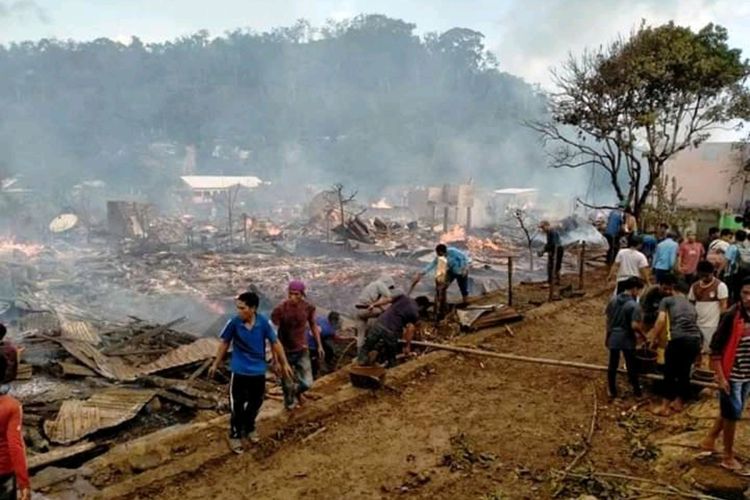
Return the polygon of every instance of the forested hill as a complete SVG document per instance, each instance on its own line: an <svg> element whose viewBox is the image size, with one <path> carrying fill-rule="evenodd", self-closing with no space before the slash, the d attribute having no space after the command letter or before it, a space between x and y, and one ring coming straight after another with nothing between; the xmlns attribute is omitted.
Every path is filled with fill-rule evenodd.
<svg viewBox="0 0 750 500"><path fill-rule="evenodd" d="M538 116L545 108L543 99L527 82L501 71L502 65L484 47L482 34L464 28L418 37L412 23L370 14L316 29L305 22L261 34L237 30L216 38L202 32L170 42L145 45L135 37L129 45L102 38L89 42L46 40L14 44L0 48L0 169L36 179L41 188L60 189L82 180L98 179L156 190L172 177L152 159L153 144L165 144L175 157L183 157L186 144L198 148L198 172L249 173L273 180L334 182L338 180L364 188L404 182L412 183L472 178L497 184L525 179L533 169L543 169L544 160L534 135L521 122Z"/></svg>

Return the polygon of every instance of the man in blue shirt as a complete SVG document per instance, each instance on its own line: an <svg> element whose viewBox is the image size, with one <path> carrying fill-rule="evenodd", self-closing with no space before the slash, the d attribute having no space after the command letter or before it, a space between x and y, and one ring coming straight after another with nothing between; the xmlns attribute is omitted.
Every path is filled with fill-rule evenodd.
<svg viewBox="0 0 750 500"><path fill-rule="evenodd" d="M677 255L679 247L678 243L674 240L672 233L667 233L666 238L657 245L652 264L657 284L662 283L666 276L672 274L677 261Z"/></svg>
<svg viewBox="0 0 750 500"><path fill-rule="evenodd" d="M320 338L324 353L323 360L319 355L317 341L308 327L307 333L308 348L312 366L313 378L317 379L318 375L322 368L322 361L326 361L327 371L333 371L335 359L334 342L337 332L341 326L341 322L339 313L335 311L331 311L327 317L321 316L316 316L316 322L320 331Z"/></svg>
<svg viewBox="0 0 750 500"><path fill-rule="evenodd" d="M441 313L444 309L447 289L454 280L457 282L462 298L464 304L466 303L468 295L469 274L470 259L465 253L453 247L448 247L442 243L437 245L435 249L436 255L435 259L416 275L412 283L409 293L414 289L423 276L431 272L435 271L436 289L438 300L438 312Z"/></svg>
<svg viewBox="0 0 750 500"><path fill-rule="evenodd" d="M264 399L267 366L265 353L267 340L271 345L274 359L282 369L283 377L292 378L292 372L275 331L267 318L257 313L259 301L258 295L252 292L246 292L237 297L236 306L238 314L227 322L220 335L221 341L214 360L209 370L209 375L212 379L231 344L233 348L231 358L230 400L231 412L229 446L236 453L243 453L242 439L249 438L252 443L259 442L255 427L255 421Z"/></svg>

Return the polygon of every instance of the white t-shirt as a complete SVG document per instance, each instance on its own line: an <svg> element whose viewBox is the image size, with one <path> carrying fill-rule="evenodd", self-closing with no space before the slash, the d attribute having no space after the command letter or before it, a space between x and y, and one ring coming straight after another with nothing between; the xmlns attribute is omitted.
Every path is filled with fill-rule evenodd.
<svg viewBox="0 0 750 500"><path fill-rule="evenodd" d="M641 269L649 267L648 261L645 255L636 249L626 248L619 251L615 259L615 263L619 264L617 276L617 281L623 281L630 277L641 277Z"/></svg>
<svg viewBox="0 0 750 500"><path fill-rule="evenodd" d="M720 301L727 299L729 295L727 286L724 282L719 282L716 292L716 300L696 301L694 287L702 285L700 281L694 284L688 295L688 300L695 303L695 307L697 314L697 324L704 336L705 340L710 340L718 326L721 315L721 310Z"/></svg>

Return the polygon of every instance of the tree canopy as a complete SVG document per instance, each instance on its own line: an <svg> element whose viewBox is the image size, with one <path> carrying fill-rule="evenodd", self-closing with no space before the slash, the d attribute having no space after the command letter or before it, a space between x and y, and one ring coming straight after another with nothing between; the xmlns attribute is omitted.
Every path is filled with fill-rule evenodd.
<svg viewBox="0 0 750 500"><path fill-rule="evenodd" d="M696 147L710 136L711 132L723 127L740 127L741 123L731 121L750 118L750 93L745 83L750 72L748 61L743 60L739 49L729 48L727 30L711 23L697 32L669 23L658 27L642 26L628 38L571 59L556 74L557 92L550 96L552 120L532 124L546 142L554 146L550 151L552 166L575 168L590 165L607 173L619 201L627 203L638 214L661 176L664 164L677 153L689 147Z"/></svg>
<svg viewBox="0 0 750 500"><path fill-rule="evenodd" d="M181 159L186 145L196 147L199 173L254 174L273 181L342 183L373 188L401 182L418 183L462 180L471 177L497 183L522 181L543 159L532 132L518 125L524 120L543 117L545 105L540 93L520 79L500 71L494 57L485 49L482 34L462 27L418 37L413 24L379 15L365 15L317 28L304 21L264 33L237 30L212 39L205 31L164 43L145 44L135 37L129 45L103 38L89 42L45 40L0 46L0 158L10 172L25 174L40 186L55 190L89 178L131 186L151 185L157 194L163 185L163 167L153 159L156 145Z"/></svg>

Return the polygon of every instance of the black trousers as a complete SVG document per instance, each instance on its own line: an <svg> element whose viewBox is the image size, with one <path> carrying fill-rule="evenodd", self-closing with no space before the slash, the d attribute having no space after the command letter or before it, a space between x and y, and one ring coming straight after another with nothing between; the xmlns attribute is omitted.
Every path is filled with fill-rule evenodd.
<svg viewBox="0 0 750 500"><path fill-rule="evenodd" d="M691 395L690 378L691 380L691 370L694 363L701 350L701 341L700 337L682 337L668 342L665 354L664 379L664 387L666 399L673 400L678 397L684 401L688 399Z"/></svg>
<svg viewBox="0 0 750 500"><path fill-rule="evenodd" d="M547 269L548 283L553 284L553 278L555 283L559 283L560 279L560 273L564 252L564 247L556 247L548 253Z"/></svg>
<svg viewBox="0 0 750 500"><path fill-rule="evenodd" d="M325 358L325 364L329 372L333 370L335 361L335 353L333 340L330 338L324 338L322 341ZM322 368L318 354L318 350L310 348L309 351L311 362L313 378L317 380Z"/></svg>
<svg viewBox="0 0 750 500"><path fill-rule="evenodd" d="M617 389L616 378L621 352L625 360L628 378L636 397L641 397L641 389L638 376L639 372L638 361L635 355L635 349L610 349L609 361L607 374L608 378L609 392L611 397L617 397Z"/></svg>
<svg viewBox="0 0 750 500"><path fill-rule="evenodd" d="M15 474L13 473L4 475L0 475L0 500L17 500L17 490Z"/></svg>
<svg viewBox="0 0 750 500"><path fill-rule="evenodd" d="M230 404L231 408L230 433L230 438L245 438L255 430L255 421L258 413L262 405L265 393L265 375L251 376L232 373L230 384Z"/></svg>
<svg viewBox="0 0 750 500"><path fill-rule="evenodd" d="M604 235L607 241L609 246L606 259L607 264L609 265L613 264L617 253L619 249L619 237L614 237L610 235Z"/></svg>

